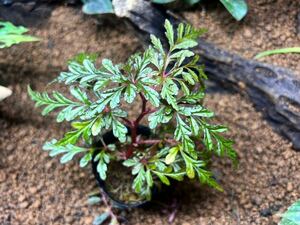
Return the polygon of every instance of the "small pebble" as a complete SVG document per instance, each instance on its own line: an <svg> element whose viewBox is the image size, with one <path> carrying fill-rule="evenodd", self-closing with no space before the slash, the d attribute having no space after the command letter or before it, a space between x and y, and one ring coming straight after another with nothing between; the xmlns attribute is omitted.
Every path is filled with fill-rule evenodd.
<svg viewBox="0 0 300 225"><path fill-rule="evenodd" d="M7 177L5 171L4 170L0 170L0 183L4 182L4 180L5 182Z"/></svg>
<svg viewBox="0 0 300 225"><path fill-rule="evenodd" d="M19 207L22 209L24 209L28 207L29 205L30 204L26 201L25 201L21 203L20 202Z"/></svg>
<svg viewBox="0 0 300 225"><path fill-rule="evenodd" d="M287 191L289 192L293 191L293 184L290 182L288 182L287 185Z"/></svg>

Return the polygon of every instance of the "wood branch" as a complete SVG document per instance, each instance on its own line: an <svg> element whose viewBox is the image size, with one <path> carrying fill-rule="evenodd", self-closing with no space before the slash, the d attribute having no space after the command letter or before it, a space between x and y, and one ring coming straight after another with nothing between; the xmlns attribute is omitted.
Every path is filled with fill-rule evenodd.
<svg viewBox="0 0 300 225"><path fill-rule="evenodd" d="M300 79L290 70L275 66L258 62L253 60L248 60L241 57L218 48L204 40L200 40L196 52L200 54L202 58L201 63L205 64L207 73L211 75L210 78L221 84L247 94L257 108L264 113L265 117L270 121L275 130L279 132L292 141L294 149L300 150ZM149 34L154 34L162 38L164 35L163 23L166 18L170 19L173 24L177 24L181 21L162 10L143 0L137 0L133 1L129 0L113 0L116 13L119 17L127 17L142 36L144 41L148 41Z"/></svg>
<svg viewBox="0 0 300 225"><path fill-rule="evenodd" d="M75 5L80 3L80 0L23 0L0 0L0 19L5 21L9 21L17 25L22 25L27 27L38 26L42 24L47 21L50 16L53 9L55 5L63 4L70 5Z"/></svg>

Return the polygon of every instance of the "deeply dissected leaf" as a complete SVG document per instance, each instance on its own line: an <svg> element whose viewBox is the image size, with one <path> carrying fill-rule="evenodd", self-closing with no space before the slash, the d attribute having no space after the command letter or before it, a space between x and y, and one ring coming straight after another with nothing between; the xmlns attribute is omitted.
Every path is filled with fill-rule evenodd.
<svg viewBox="0 0 300 225"><path fill-rule="evenodd" d="M49 151L49 154L52 158L53 157L59 154L65 154L61 157L60 162L63 164L68 162L72 160L74 156L80 153L86 152L90 150L89 149L76 146L71 144L67 144L66 146L57 145L57 141L55 140L50 141L52 142L46 142L43 147L43 148L45 151ZM89 151L84 158L87 163L85 162L80 162L80 164L82 167L86 165L88 163L90 154L89 155Z"/></svg>
<svg viewBox="0 0 300 225"><path fill-rule="evenodd" d="M147 185L150 187L154 186L153 185L153 180L150 170L147 170L146 173L146 177Z"/></svg>
<svg viewBox="0 0 300 225"><path fill-rule="evenodd" d="M75 102L65 97L60 93L55 91L53 93L53 98L50 97L46 92L42 93L34 92L28 85L28 93L32 100L36 102L36 107L45 106L46 106L42 112L42 115L46 115L55 110L59 108L65 107L57 116L57 122L61 122L64 120L71 121L85 113L85 112L89 106L90 103L85 93L80 91L80 89L71 89L71 92L78 98L84 102Z"/></svg>
<svg viewBox="0 0 300 225"><path fill-rule="evenodd" d="M174 136L176 140L179 140L186 137L186 136L190 136L191 132L191 130L189 126L183 121L181 117L177 115L176 118L177 123L177 127L174 133Z"/></svg>
<svg viewBox="0 0 300 225"><path fill-rule="evenodd" d="M127 129L126 126L122 124L122 123L115 119L113 119L112 122L113 133L115 137L117 137L120 141L121 142L125 142L126 140Z"/></svg>
<svg viewBox="0 0 300 225"><path fill-rule="evenodd" d="M151 88L147 86L143 86L144 94L145 94L145 98L150 101L153 106L158 107L160 103L159 96L158 92Z"/></svg>
<svg viewBox="0 0 300 225"><path fill-rule="evenodd" d="M163 123L167 123L172 119L173 115L172 110L170 108L166 107L161 107L160 109L149 115L148 119L149 123L149 127L152 129L154 129L158 124Z"/></svg>
<svg viewBox="0 0 300 225"><path fill-rule="evenodd" d="M131 103L133 102L136 96L136 93L137 89L133 84L129 84L126 88L124 98L126 102Z"/></svg>
<svg viewBox="0 0 300 225"><path fill-rule="evenodd" d="M106 175L108 167L107 168L107 163L108 165L110 161L110 157L104 150L102 151L96 155L95 159L93 160L98 161L97 167L97 171L101 179L104 180L106 179L107 175Z"/></svg>
<svg viewBox="0 0 300 225"><path fill-rule="evenodd" d="M178 93L179 89L172 79L168 78L167 78L164 83L161 91L161 97L167 101L174 109L178 109L177 103L176 96Z"/></svg>
<svg viewBox="0 0 300 225"><path fill-rule="evenodd" d="M156 36L152 35L150 35L150 38L154 48L156 48L159 52L160 53L164 55L165 53L163 49L162 43L161 42Z"/></svg>
<svg viewBox="0 0 300 225"><path fill-rule="evenodd" d="M166 31L165 34L168 40L170 48L172 48L174 44L174 32L173 27L168 19L167 21L166 19L164 26Z"/></svg>
<svg viewBox="0 0 300 225"><path fill-rule="evenodd" d="M165 185L170 185L170 182L168 178L162 173L156 172L157 171L153 172L158 176L162 183L167 184Z"/></svg>
<svg viewBox="0 0 300 225"><path fill-rule="evenodd" d="M94 123L91 129L93 136L97 136L105 126L104 119L102 117L98 117Z"/></svg>
<svg viewBox="0 0 300 225"><path fill-rule="evenodd" d="M80 167L85 167L92 159L92 153L91 152L87 153L84 157L81 158L80 163Z"/></svg>
<svg viewBox="0 0 300 225"><path fill-rule="evenodd" d="M172 147L169 151L169 154L167 155L165 160L166 164L171 164L175 161L177 154L179 150L179 148L177 145L176 147Z"/></svg>
<svg viewBox="0 0 300 225"><path fill-rule="evenodd" d="M137 193L140 193L142 190L144 183L146 180L146 175L145 171L143 167L141 167L141 168L138 172L136 177L133 182L133 187Z"/></svg>
<svg viewBox="0 0 300 225"><path fill-rule="evenodd" d="M213 146L213 143L210 132L208 129L204 129L204 139L205 147L206 145L207 149L212 150Z"/></svg>
<svg viewBox="0 0 300 225"><path fill-rule="evenodd" d="M71 87L70 90L71 94L78 100L83 103L88 104L90 104L90 102L86 93L87 92L82 91L80 88L76 87Z"/></svg>

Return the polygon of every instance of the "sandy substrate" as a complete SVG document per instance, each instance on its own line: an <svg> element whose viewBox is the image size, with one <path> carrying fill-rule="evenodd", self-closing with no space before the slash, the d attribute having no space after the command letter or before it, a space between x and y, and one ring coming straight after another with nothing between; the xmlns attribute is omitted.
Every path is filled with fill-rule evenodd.
<svg viewBox="0 0 300 225"><path fill-rule="evenodd" d="M56 9L47 24L32 32L43 39L40 43L20 45L0 52L0 81L11 88L14 93L11 97L0 103L0 191L0 225L33 224L72 224L89 225L97 214L104 211L104 207L87 206L87 193L95 190L96 186L90 168L80 169L77 162L61 165L58 158L52 159L41 149L43 142L55 137L59 138L69 128L69 124L56 124L53 116L44 118L35 110L26 93L26 87L29 83L35 90L51 90L55 87L46 87L47 83L55 78L58 72L65 69L66 61L78 52L86 51L99 53L101 59L105 57L110 58L115 62L122 62L135 51L141 49L138 39L123 24L107 26L101 25L97 27L92 19L82 16L79 10L62 7ZM267 225L276 224L279 220L277 214L283 212L293 202L300 197L300 164L299 153L292 150L291 144L272 131L271 127L262 119L262 115L256 111L248 100L238 94L221 92L208 94L205 104L217 114L216 122L227 124L231 129L229 136L236 141L236 147L240 160L240 167L234 171L227 160L214 160L213 169L225 191L223 194L200 186L196 183L178 184L161 203L169 205L176 200L179 208L174 221L175 225L238 225ZM259 50L279 46L275 40L264 45L257 46L251 42L246 42L241 36L246 28L251 29L251 36L259 35L266 36L264 25L255 26L251 19L258 15L255 20L257 24L263 24L264 18L271 23L272 18L259 17L264 9L260 9L258 4L250 3L255 8L249 13L249 18L240 24L229 19L225 23L225 13L222 8L210 9L203 15L199 11L195 13L187 13L187 18L197 18L202 16L207 19L200 26L209 26L211 31L207 36L208 40L251 58ZM166 207L154 204L146 209L136 209L127 213L128 224L156 224L168 224L168 213L164 212ZM266 60L297 70L299 56L286 56L289 58L273 57ZM289 21L284 9L280 15L273 13L276 22L279 18ZM291 30L290 42L285 45L293 45L298 41ZM226 42L231 36L226 36L224 30L234 30L231 42ZM290 1L293 6L288 7L292 13L297 4ZM284 1L275 1L274 7L278 7ZM224 32L224 41L218 36L218 32ZM278 24L274 32L279 32L281 28ZM196 20L192 19L195 25L200 25ZM288 29L294 29L291 23Z"/></svg>
<svg viewBox="0 0 300 225"><path fill-rule="evenodd" d="M208 28L206 39L223 48L231 51L250 59L262 51L290 47L300 47L300 35L297 31L298 22L297 17L300 12L300 1L290 0L256 0L254 1L248 1L249 11L248 15L240 22L235 21L224 8L221 4L211 4L208 0L205 5L202 5L197 8L198 12L191 11L182 13L184 17L195 26ZM262 61L289 68L297 71L300 77L300 54L283 54L281 55L276 55L259 59Z"/></svg>

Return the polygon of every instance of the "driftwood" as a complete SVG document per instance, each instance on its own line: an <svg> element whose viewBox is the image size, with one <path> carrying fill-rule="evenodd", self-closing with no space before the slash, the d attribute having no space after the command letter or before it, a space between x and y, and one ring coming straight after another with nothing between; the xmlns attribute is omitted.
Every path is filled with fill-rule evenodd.
<svg viewBox="0 0 300 225"><path fill-rule="evenodd" d="M39 26L50 17L52 11L55 5L62 4L72 5L79 4L81 0L0 0L0 19L6 21L10 21L16 25L31 26L29 27L35 26Z"/></svg>
<svg viewBox="0 0 300 225"><path fill-rule="evenodd" d="M275 130L279 132L292 141L294 149L300 150L300 79L295 76L292 71L279 67L250 60L245 59L237 55L222 50L203 40L199 40L199 46L196 50L201 56L206 68L206 72L211 75L210 78L221 84L247 94L258 109L263 112L265 116L271 123ZM178 24L181 20L172 16L161 9L156 8L151 4L142 0L129 1L121 0L113 0L116 13L118 16L128 18L141 35L146 42L149 34L154 34L163 38L164 30L162 25L167 17L174 24Z"/></svg>

